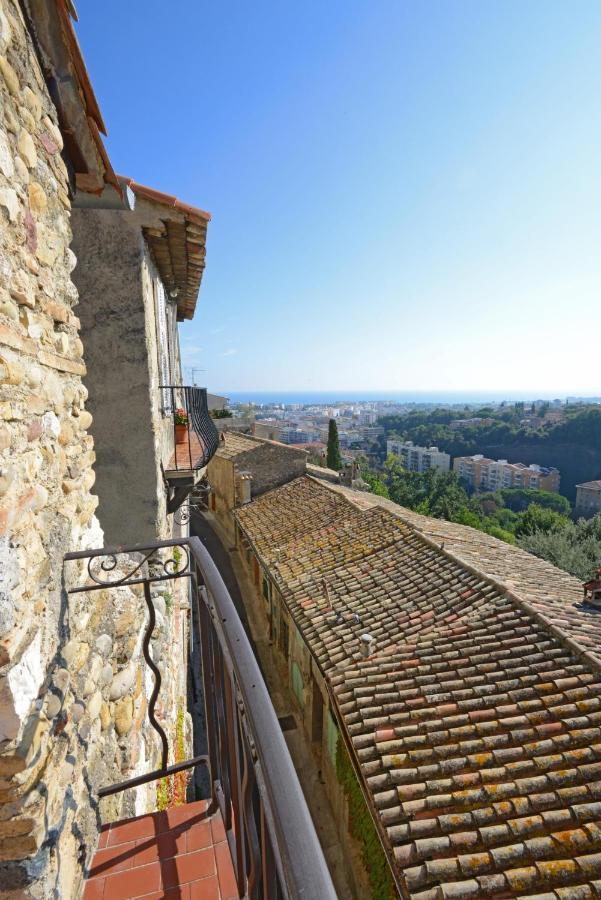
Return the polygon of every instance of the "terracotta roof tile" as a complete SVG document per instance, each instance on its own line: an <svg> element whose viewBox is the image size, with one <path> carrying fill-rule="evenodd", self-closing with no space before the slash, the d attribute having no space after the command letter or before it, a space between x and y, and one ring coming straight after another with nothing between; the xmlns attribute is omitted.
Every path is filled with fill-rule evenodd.
<svg viewBox="0 0 601 900"><path fill-rule="evenodd" d="M402 881L411 898L481 897L490 892L507 897L562 896L559 889L579 893L601 876L601 677L588 643L577 644L579 628L561 629L540 616L536 605L562 609L568 622L576 591L573 579L556 572L522 605L517 586L533 586L525 562L540 563L510 546L499 551L513 577L511 590L489 577L492 554L489 546L480 571L477 546L457 557L435 543L430 534L449 523L413 522L383 506L349 502L348 495L305 476L266 494L235 512L238 522L271 574L300 631L330 683L340 719L352 745ZM367 631L374 639L374 653L365 660L360 651L360 636ZM588 620L601 647L601 616ZM512 568L508 556L517 554Z"/></svg>

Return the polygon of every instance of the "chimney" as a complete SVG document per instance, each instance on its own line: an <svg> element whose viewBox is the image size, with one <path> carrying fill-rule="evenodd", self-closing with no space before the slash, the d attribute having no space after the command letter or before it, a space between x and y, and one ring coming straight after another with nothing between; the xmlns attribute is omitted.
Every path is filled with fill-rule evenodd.
<svg viewBox="0 0 601 900"><path fill-rule="evenodd" d="M372 635L368 633L365 633L360 636L360 644L361 654L363 658L368 658L372 655L374 643L374 639Z"/></svg>
<svg viewBox="0 0 601 900"><path fill-rule="evenodd" d="M236 475L235 483L236 505L245 505L251 502L252 496L252 474L249 472L238 472Z"/></svg>
<svg viewBox="0 0 601 900"><path fill-rule="evenodd" d="M601 609L601 568L597 568L595 572L595 577L584 584L584 594L585 602L596 608Z"/></svg>

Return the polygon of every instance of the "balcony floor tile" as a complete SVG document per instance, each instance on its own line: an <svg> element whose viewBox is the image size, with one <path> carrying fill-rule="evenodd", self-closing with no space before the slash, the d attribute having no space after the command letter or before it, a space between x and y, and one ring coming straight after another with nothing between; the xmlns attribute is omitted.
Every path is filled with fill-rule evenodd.
<svg viewBox="0 0 601 900"><path fill-rule="evenodd" d="M202 462L205 451L205 445L201 437L194 431L191 428L188 433L189 437L184 443L177 444L166 468L166 472L173 471L187 471L196 469L200 467Z"/></svg>
<svg viewBox="0 0 601 900"><path fill-rule="evenodd" d="M201 801L162 812L108 825L103 828L83 894L84 900L131 900L135 898L176 900L233 900L238 896L232 863L220 813L209 813L207 801Z"/></svg>

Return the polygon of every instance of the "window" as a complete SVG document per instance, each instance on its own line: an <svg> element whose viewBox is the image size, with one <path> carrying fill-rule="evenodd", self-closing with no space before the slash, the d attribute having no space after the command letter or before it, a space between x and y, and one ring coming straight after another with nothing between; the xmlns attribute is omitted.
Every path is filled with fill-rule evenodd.
<svg viewBox="0 0 601 900"><path fill-rule="evenodd" d="M154 282L155 292L155 302L157 326L157 343L158 365L160 384L165 385L171 385L171 373L166 295L162 282L156 278ZM166 416L172 412L171 396L169 391L162 391L162 404L163 412Z"/></svg>
<svg viewBox="0 0 601 900"><path fill-rule="evenodd" d="M304 684L301 671L296 661L293 661L292 666L292 685L294 693L298 702L301 707L304 707L305 703L304 692Z"/></svg>
<svg viewBox="0 0 601 900"><path fill-rule="evenodd" d="M327 750L332 764L335 768L336 762L336 753L339 736L339 732L335 721L329 709L328 708L327 719Z"/></svg>
<svg viewBox="0 0 601 900"><path fill-rule="evenodd" d="M263 575L262 584L262 592L264 599L268 604L270 600L270 583L267 576Z"/></svg>
<svg viewBox="0 0 601 900"><path fill-rule="evenodd" d="M280 650L287 661L289 654L289 627L287 619L283 613L281 614L280 625L279 644Z"/></svg>

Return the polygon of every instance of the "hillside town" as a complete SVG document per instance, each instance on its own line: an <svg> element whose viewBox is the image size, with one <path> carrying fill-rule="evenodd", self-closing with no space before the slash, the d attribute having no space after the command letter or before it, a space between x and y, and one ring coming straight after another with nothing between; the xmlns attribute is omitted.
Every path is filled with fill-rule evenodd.
<svg viewBox="0 0 601 900"><path fill-rule="evenodd" d="M584 471L572 447L598 428L600 409L592 401L444 411L391 402L231 409L226 397L183 379L181 326L205 321L211 304L204 271L213 264L206 245L218 215L130 172L117 175L106 138L108 131L77 36L75 10L70 0L0 0L0 896L15 900L159 900L356 900L506 898L576 900L601 896L601 558L597 549L601 468L577 485L578 522L562 490ZM557 453L558 433L568 466L488 457L486 447L518 447L530 453ZM541 538L580 541L577 568L535 551ZM123 62L110 48L123 38L108 23L99 38L115 69ZM148 65L148 81L162 75Z"/></svg>

